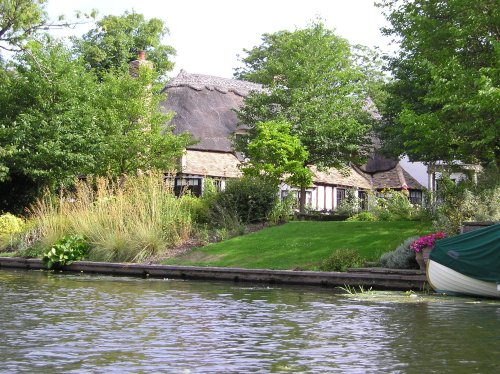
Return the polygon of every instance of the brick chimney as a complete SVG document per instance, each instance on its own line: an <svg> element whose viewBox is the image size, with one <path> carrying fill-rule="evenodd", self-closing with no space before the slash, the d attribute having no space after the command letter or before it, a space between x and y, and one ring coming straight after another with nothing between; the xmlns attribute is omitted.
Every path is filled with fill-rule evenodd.
<svg viewBox="0 0 500 374"><path fill-rule="evenodd" d="M153 63L147 60L146 61L145 51L143 50L139 50L138 52L137 59L130 62L129 65L129 74L133 77L138 77L139 67L145 65L151 68L153 67Z"/></svg>

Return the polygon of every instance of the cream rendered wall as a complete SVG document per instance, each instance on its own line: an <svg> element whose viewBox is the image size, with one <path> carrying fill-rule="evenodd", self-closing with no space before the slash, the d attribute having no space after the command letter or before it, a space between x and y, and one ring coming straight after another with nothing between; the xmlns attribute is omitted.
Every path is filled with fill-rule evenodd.
<svg viewBox="0 0 500 374"><path fill-rule="evenodd" d="M333 210L333 196L334 188L330 186L326 186L325 189L325 197L326 195L325 208L327 210Z"/></svg>
<svg viewBox="0 0 500 374"><path fill-rule="evenodd" d="M331 186L327 186L319 185L314 188L312 192L312 208L319 211L325 210L328 211L334 210L334 200L335 202L334 196L335 188Z"/></svg>

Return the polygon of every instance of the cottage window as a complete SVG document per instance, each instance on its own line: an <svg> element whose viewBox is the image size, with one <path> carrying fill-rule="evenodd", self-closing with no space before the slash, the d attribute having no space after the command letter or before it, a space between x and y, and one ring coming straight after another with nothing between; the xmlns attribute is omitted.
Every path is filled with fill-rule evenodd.
<svg viewBox="0 0 500 374"><path fill-rule="evenodd" d="M214 185L217 192L221 192L223 189L223 181L220 179L213 179Z"/></svg>
<svg viewBox="0 0 500 374"><path fill-rule="evenodd" d="M300 198L299 200L300 195L300 191L296 190L281 190L280 193L280 197L281 201L285 201L284 200L289 194L293 196L295 201L294 205L298 207L300 204ZM306 198L305 201L305 205L308 206L312 206L312 191L305 190L305 194Z"/></svg>
<svg viewBox="0 0 500 374"><path fill-rule="evenodd" d="M295 197L296 197L296 193L293 192L295 191L293 191L285 190L281 190L280 193L280 200L283 201L285 200L286 196L290 193L294 193Z"/></svg>
<svg viewBox="0 0 500 374"><path fill-rule="evenodd" d="M188 191L195 196L201 196L202 190L202 178L184 178L180 177L175 179L174 190L176 196L180 196Z"/></svg>
<svg viewBox="0 0 500 374"><path fill-rule="evenodd" d="M337 208L341 205L342 201L344 201L346 197L346 189L341 188L337 188L336 191L336 204Z"/></svg>
<svg viewBox="0 0 500 374"><path fill-rule="evenodd" d="M409 199L412 204L417 205L421 205L422 203L422 191L416 190L410 190L409 193Z"/></svg>
<svg viewBox="0 0 500 374"><path fill-rule="evenodd" d="M360 190L358 191L359 207L362 210L367 210L368 208L368 195L366 191Z"/></svg>

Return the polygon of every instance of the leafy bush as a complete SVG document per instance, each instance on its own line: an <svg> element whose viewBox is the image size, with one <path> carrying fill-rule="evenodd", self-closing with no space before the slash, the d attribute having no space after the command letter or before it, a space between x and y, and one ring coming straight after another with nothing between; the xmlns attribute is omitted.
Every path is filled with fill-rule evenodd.
<svg viewBox="0 0 500 374"><path fill-rule="evenodd" d="M10 236L11 234L18 233L22 231L24 227L24 220L11 214L12 213L7 213L0 216L0 238Z"/></svg>
<svg viewBox="0 0 500 374"><path fill-rule="evenodd" d="M474 214L473 219L477 221L500 221L500 170L496 163L493 162L484 169L482 173L478 177L478 182L475 187L474 192L477 197L477 205Z"/></svg>
<svg viewBox="0 0 500 374"><path fill-rule="evenodd" d="M201 197L196 197L189 194L184 194L180 199L183 209L186 209L189 213L193 222L204 224L209 222L209 201Z"/></svg>
<svg viewBox="0 0 500 374"><path fill-rule="evenodd" d="M240 222L245 223L265 222L278 198L278 192L276 186L259 177L250 177L246 176L239 179L235 179L228 182L225 190L221 192L217 195L211 208L212 212L212 216L220 214L230 217L237 217Z"/></svg>
<svg viewBox="0 0 500 374"><path fill-rule="evenodd" d="M436 198L438 205L436 209L436 219L434 224L437 229L453 234L459 232L463 221L472 219L478 204L477 198L472 191L474 187L471 181L463 180L456 183L447 176L443 176L439 181L439 189Z"/></svg>
<svg viewBox="0 0 500 374"><path fill-rule="evenodd" d="M43 257L46 248L43 247L40 242L38 242L31 246L20 246L17 251L17 255L21 257L28 258L39 258Z"/></svg>
<svg viewBox="0 0 500 374"><path fill-rule="evenodd" d="M349 217L357 214L360 210L361 200L357 196L356 190L352 189L347 189L345 199L343 199L340 205L336 209L335 213L341 216L345 216Z"/></svg>
<svg viewBox="0 0 500 374"><path fill-rule="evenodd" d="M467 180L462 180L456 183L444 174L440 180L439 189L436 195L435 218L434 226L438 230L446 231L451 234L459 232L460 227L464 221L472 220L475 221L496 221L500 220L500 172L497 166L493 163L485 168L479 175L477 185L470 181L471 177Z"/></svg>
<svg viewBox="0 0 500 374"><path fill-rule="evenodd" d="M9 213L7 213L0 216L0 251L9 252L14 252L19 245L22 236L21 233L26 229L26 225L24 220Z"/></svg>
<svg viewBox="0 0 500 374"><path fill-rule="evenodd" d="M56 242L54 245L43 253L43 261L46 262L49 269L55 265L58 266L70 265L73 261L78 261L84 258L90 247L83 237L79 235L73 235L64 237Z"/></svg>
<svg viewBox="0 0 500 374"><path fill-rule="evenodd" d="M298 220L311 221L318 221L322 222L331 221L344 221L348 219L349 217L345 215L340 215L335 212L332 214L324 214L320 212L315 212L313 213L296 213L295 216Z"/></svg>
<svg viewBox="0 0 500 374"><path fill-rule="evenodd" d="M283 200L278 199L271 210L269 214L268 220L270 224L274 224L274 225L288 222L293 215L294 210L296 203L296 197L292 194L287 194Z"/></svg>
<svg viewBox="0 0 500 374"><path fill-rule="evenodd" d="M477 221L500 221L500 185L493 188L487 189L480 191L477 201L476 210L475 208L473 219Z"/></svg>
<svg viewBox="0 0 500 374"><path fill-rule="evenodd" d="M331 256L321 262L320 270L325 271L332 271L345 272L349 268L355 267L359 267L363 266L364 262L363 258L356 249L339 249L334 251Z"/></svg>
<svg viewBox="0 0 500 374"><path fill-rule="evenodd" d="M380 263L382 267L398 269L418 269L419 267L415 259L415 252L409 247L414 241L419 239L418 235L407 239L397 247L394 251L388 252L383 254L380 259Z"/></svg>
<svg viewBox="0 0 500 374"><path fill-rule="evenodd" d="M399 191L389 190L381 190L382 197L378 197L374 199L374 203L372 207L372 212L377 216L380 221L409 220L415 218L418 210L411 203L405 193Z"/></svg>
<svg viewBox="0 0 500 374"><path fill-rule="evenodd" d="M348 218L347 221L356 221L354 222L362 221L366 221L364 222L371 221L376 221L379 219L372 212L364 211Z"/></svg>

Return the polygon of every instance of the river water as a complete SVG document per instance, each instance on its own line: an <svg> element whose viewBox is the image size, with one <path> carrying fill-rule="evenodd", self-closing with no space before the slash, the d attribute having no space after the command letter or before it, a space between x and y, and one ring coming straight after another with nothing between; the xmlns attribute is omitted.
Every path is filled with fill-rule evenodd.
<svg viewBox="0 0 500 374"><path fill-rule="evenodd" d="M486 300L370 292L356 295L340 294L334 290L308 287L268 286L240 283L142 279L26 271L1 270L0 275L0 373L51 373L144 372L189 373L276 372L407 373L495 373L500 365L500 302Z"/></svg>

